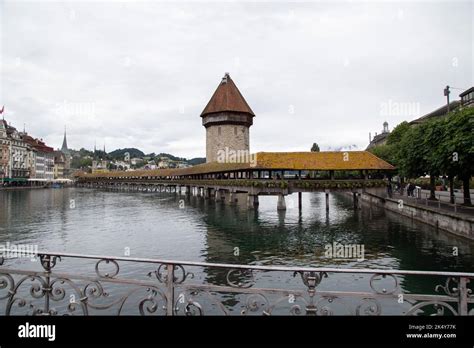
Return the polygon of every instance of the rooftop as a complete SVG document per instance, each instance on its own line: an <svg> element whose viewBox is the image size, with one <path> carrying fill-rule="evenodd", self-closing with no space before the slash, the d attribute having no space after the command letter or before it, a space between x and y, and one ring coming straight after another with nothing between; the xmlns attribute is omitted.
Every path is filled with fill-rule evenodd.
<svg viewBox="0 0 474 348"><path fill-rule="evenodd" d="M23 135L22 140L33 147L36 150L42 152L46 152L51 153L55 150L53 148L48 146L42 141L38 139L35 139L28 135Z"/></svg>
<svg viewBox="0 0 474 348"><path fill-rule="evenodd" d="M461 98L466 95L470 93L470 92L474 92L474 87L472 87L468 89L463 92L459 95Z"/></svg>
<svg viewBox="0 0 474 348"><path fill-rule="evenodd" d="M85 176L103 176L107 177L114 176L118 177L147 176L181 176L199 174L217 173L244 170L392 170L396 168L369 152L365 151L348 151L346 152L260 152L255 154L256 162L254 166L249 163L226 163L212 162L185 168L148 170L126 171L119 171L96 174L85 174Z"/></svg>
<svg viewBox="0 0 474 348"><path fill-rule="evenodd" d="M235 84L228 73L226 73L219 85L201 114L201 117L210 114L222 112L235 112L246 113L255 116L255 115Z"/></svg>
<svg viewBox="0 0 474 348"><path fill-rule="evenodd" d="M430 119L443 116L447 114L447 105L443 105L443 106L421 117L410 122L408 123L411 124L417 124L430 120ZM456 100L449 103L450 109L451 112L460 106L461 102Z"/></svg>

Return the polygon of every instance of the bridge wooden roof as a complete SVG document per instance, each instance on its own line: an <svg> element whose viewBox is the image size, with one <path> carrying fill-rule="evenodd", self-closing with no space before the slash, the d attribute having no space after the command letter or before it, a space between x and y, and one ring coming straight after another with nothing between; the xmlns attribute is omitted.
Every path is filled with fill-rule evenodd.
<svg viewBox="0 0 474 348"><path fill-rule="evenodd" d="M367 151L349 151L345 152L260 152L256 154L256 161L255 165L248 163L221 163L215 162L202 164L187 168L146 170L126 171L119 171L79 175L86 177L109 177L160 176L180 176L200 174L229 172L243 170L394 170L395 167Z"/></svg>
<svg viewBox="0 0 474 348"><path fill-rule="evenodd" d="M221 112L238 112L247 113L255 117L255 115L233 81L227 73L226 74L219 85L201 114L201 117L209 114Z"/></svg>

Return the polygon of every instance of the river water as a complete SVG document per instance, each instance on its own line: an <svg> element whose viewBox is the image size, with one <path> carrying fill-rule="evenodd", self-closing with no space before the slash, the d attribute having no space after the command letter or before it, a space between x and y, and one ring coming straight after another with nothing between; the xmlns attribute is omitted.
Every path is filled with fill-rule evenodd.
<svg viewBox="0 0 474 348"><path fill-rule="evenodd" d="M429 226L374 207L364 206L359 210L354 210L350 197L331 194L329 214L325 209L324 193L304 193L302 210L297 209L297 195L287 197L287 210L279 213L276 208L276 197L260 197L259 210L247 210L244 205L231 206L197 197L165 193L120 192L77 188L0 191L0 244L29 244L38 245L39 250L74 253L195 261L243 264L356 268L370 268L447 271L473 271L474 259L474 243L435 229ZM325 246L336 243L364 245L364 260L327 258ZM434 284L421 281L405 283L407 292L430 287ZM136 266L123 271L132 276L142 274L143 270ZM349 285L354 280L352 276L342 275L339 280ZM207 273L207 281L212 282L212 276ZM457 248L457 256L453 255L453 247Z"/></svg>

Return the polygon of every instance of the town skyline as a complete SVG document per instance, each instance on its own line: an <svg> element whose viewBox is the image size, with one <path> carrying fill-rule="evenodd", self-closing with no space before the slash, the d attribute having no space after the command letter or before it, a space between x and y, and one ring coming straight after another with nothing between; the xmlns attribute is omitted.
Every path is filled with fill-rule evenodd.
<svg viewBox="0 0 474 348"><path fill-rule="evenodd" d="M250 142L250 151L307 151L313 142L317 142L322 150L342 148L354 145L360 150L367 147L370 133L380 132L385 120L391 129L404 120L410 121L445 104L442 90L448 84L454 87L451 97L457 99L457 94L472 85L472 51L465 44L471 36L470 17L470 2L438 3L425 10L422 4L297 4L282 4L271 8L263 4L217 4L205 10L194 4L167 5L107 4L57 6L53 3L27 6L6 1L2 3L2 21L5 35L2 52L1 105L5 104L5 119L21 130L26 123L26 131L57 148L61 146L64 124L68 127L69 147L91 149L96 141L98 148L116 149L134 146L145 152L164 152L188 158L205 156L204 130L199 117L224 72L229 72L256 114ZM351 30L342 37L331 29L342 23ZM415 36L409 33L421 27L426 28ZM259 37L254 37L251 27L259 28ZM87 42L85 50L78 42ZM441 30L438 23L447 23Z"/></svg>

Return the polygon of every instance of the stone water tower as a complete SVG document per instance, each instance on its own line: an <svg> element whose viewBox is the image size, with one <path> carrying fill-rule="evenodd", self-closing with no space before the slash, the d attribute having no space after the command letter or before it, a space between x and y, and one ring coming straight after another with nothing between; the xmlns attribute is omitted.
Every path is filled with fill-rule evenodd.
<svg viewBox="0 0 474 348"><path fill-rule="evenodd" d="M201 114L203 126L206 128L206 163L218 161L219 151L235 151L244 150L249 151L249 129L253 122L254 114L228 73L226 73L213 95Z"/></svg>

